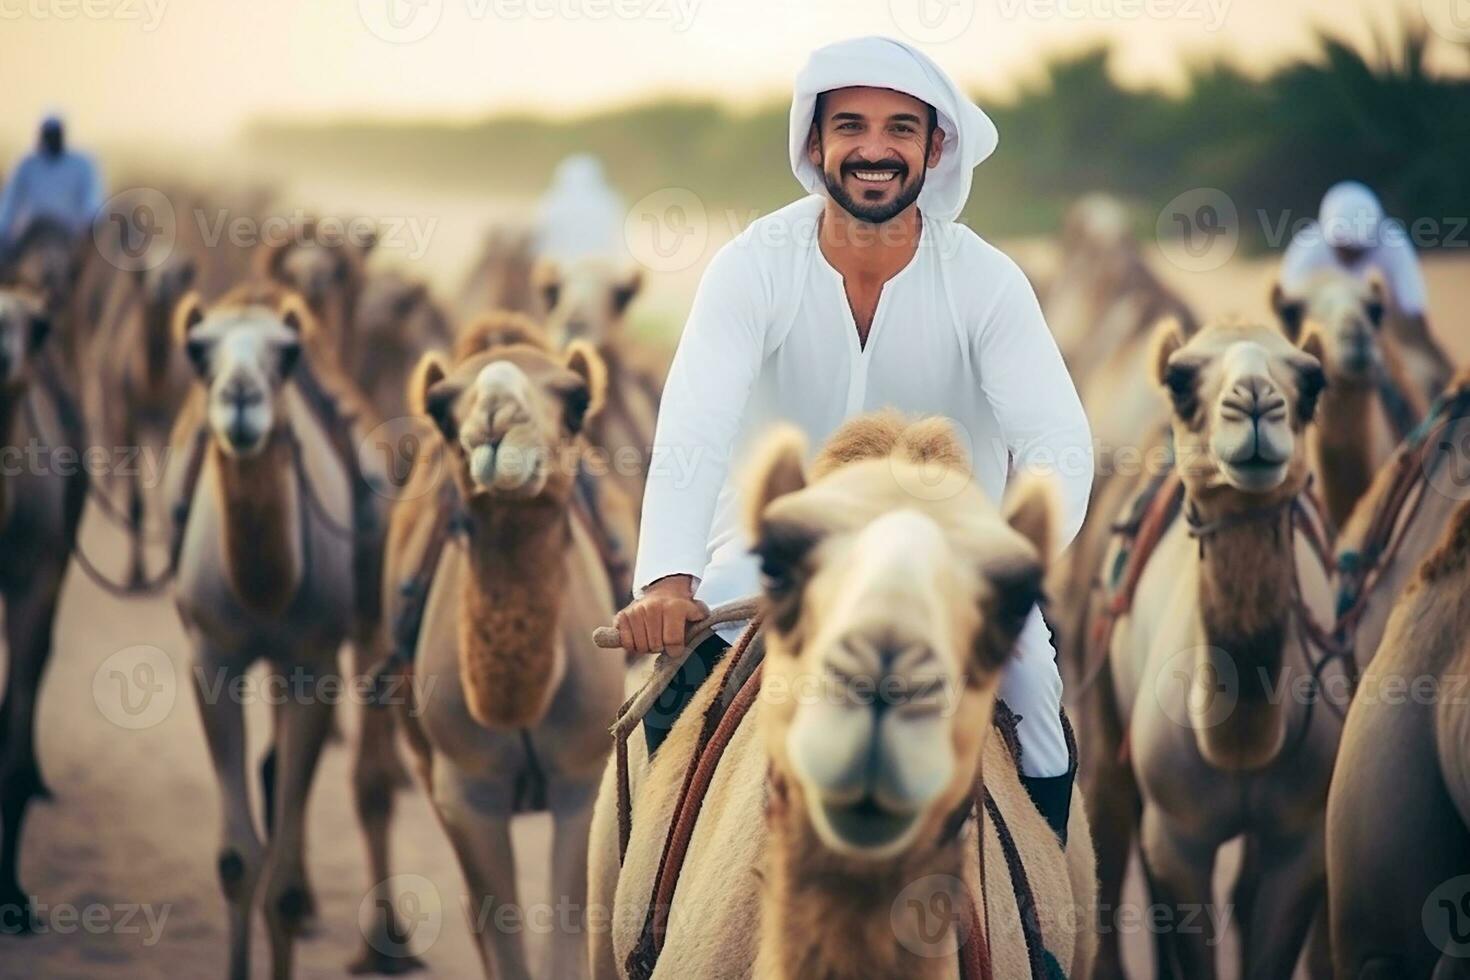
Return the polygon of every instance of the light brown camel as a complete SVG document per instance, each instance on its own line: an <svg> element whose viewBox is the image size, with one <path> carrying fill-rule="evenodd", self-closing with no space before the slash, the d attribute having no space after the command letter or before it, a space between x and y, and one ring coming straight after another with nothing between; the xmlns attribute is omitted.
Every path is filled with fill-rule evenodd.
<svg viewBox="0 0 1470 980"><path fill-rule="evenodd" d="M1300 291L1288 296L1279 284L1272 288L1272 305L1288 338L1299 344L1314 333L1318 338L1328 385L1319 400L1317 422L1309 439L1318 488L1333 526L1341 527L1399 440L1390 410L1402 416L1406 427L1419 423L1426 407L1417 387L1404 370L1398 343L1383 330L1384 306L1380 287L1343 272L1327 270L1307 282ZM1404 404L1390 409L1383 402L1381 378Z"/></svg>
<svg viewBox="0 0 1470 980"><path fill-rule="evenodd" d="M480 254L467 274L456 298L455 309L459 322L468 323L488 312L497 310L530 314L535 308L531 287L531 277L534 264L531 233L528 229L505 226L498 226L489 230L484 239Z"/></svg>
<svg viewBox="0 0 1470 980"><path fill-rule="evenodd" d="M632 500L641 502L667 362L631 336L625 322L625 312L643 284L641 272L605 260L585 259L563 266L547 258L536 263L533 275L533 291L541 318L553 343L561 346L579 338L594 345L608 367L608 398L602 412L590 423L587 435L592 445L600 451L597 462L613 475L618 486Z"/></svg>
<svg viewBox="0 0 1470 980"><path fill-rule="evenodd" d="M196 695L221 793L222 834L217 866L229 911L229 972L242 980L249 975L250 919L259 892L269 928L274 977L291 974L292 943L313 906L302 860L306 798L335 701L324 686L339 681L337 650L349 635L358 651L357 669L381 656L379 623L370 615L378 597L364 602L363 583L378 584L359 567L377 554L359 539L351 471L318 397L306 393L304 370L340 414L367 420L369 411L338 373L304 301L272 284L241 286L206 313L195 296L184 299L175 317L175 335L199 378L175 425L167 484L170 500L190 500L174 582L176 604L195 651ZM288 694L276 710L265 792L267 844L261 844L248 800L243 705L233 693L260 660ZM366 712L354 767L355 799L372 847L374 827L385 836L394 757L380 743L391 731ZM370 851L375 882L386 875L386 843L381 854ZM203 456L193 449L202 437Z"/></svg>
<svg viewBox="0 0 1470 980"><path fill-rule="evenodd" d="M390 535L386 596L396 619L404 597L398 583L417 579L441 508L454 508L458 530L441 552L427 594L413 654L414 690L424 696L399 713L423 782L460 861L468 889L467 907L487 976L515 980L530 977L520 933L495 927L504 908L516 908L515 861L509 833L512 815L530 809L550 809L554 831L550 858L553 902L572 911L559 917L543 976L572 979L586 975L585 930L588 825L599 778L611 747L607 729L623 696L623 658L591 646L590 633L613 615L610 587L592 538L571 507L583 425L600 409L606 381L602 363L590 345L574 342L563 355L515 318L509 322L485 321L468 334L498 332L499 344L460 338L471 353L452 362L435 352L423 357L409 385L412 410L430 419L439 435L419 457L405 499L395 508Z"/></svg>
<svg viewBox="0 0 1470 980"><path fill-rule="evenodd" d="M1464 977L1468 939L1464 919L1470 876L1470 710L1465 695L1470 662L1470 504L1462 501L1431 555L1416 564L1412 579L1394 604L1377 653L1364 674L1347 719L1327 808L1327 851L1333 961L1339 978Z"/></svg>
<svg viewBox="0 0 1470 980"><path fill-rule="evenodd" d="M1193 333L1166 321L1156 339L1153 374L1173 404L1172 429L1186 517L1169 527L1142 573L1130 611L1121 616L1111 634L1108 667L1092 690L1082 742L1092 747L1082 769L1102 867L1101 908L1117 908L1127 855L1136 831L1155 897L1171 910L1173 928L1157 937L1160 976L1213 977L1222 910L1212 900L1211 877L1218 848L1238 834L1246 837L1245 861L1234 895L1234 914L1242 933L1242 977L1289 978L1324 890L1323 810L1340 728L1347 679L1341 662L1332 659L1321 669L1320 692L1310 685L1311 666L1324 655L1305 641L1308 623L1331 624L1332 604L1326 562L1313 545L1309 516L1298 511L1310 469L1304 436L1325 381L1319 360L1267 326L1227 321ZM1102 942L1096 976L1122 976L1117 930L1107 929Z"/></svg>
<svg viewBox="0 0 1470 980"><path fill-rule="evenodd" d="M176 251L150 269L116 275L106 295L100 322L92 329L83 360L87 379L87 413L94 436L124 455L116 473L96 490L114 502L119 483L124 491L122 504L110 503L109 512L124 523L129 534L128 582L140 588L149 580L146 561L147 525L163 532L170 519L154 510L151 521L144 478L156 473L174 422L194 377L183 353L172 340L172 319L176 306L190 291L195 280L196 264L185 254Z"/></svg>
<svg viewBox="0 0 1470 980"><path fill-rule="evenodd" d="M357 354L354 333L359 297L368 277L366 262L377 241L374 234L330 233L313 220L300 224L279 240L263 242L256 253L256 270L258 275L292 289L302 296L320 327L327 348L334 350L341 366L348 367L356 363Z"/></svg>
<svg viewBox="0 0 1470 980"><path fill-rule="evenodd" d="M1049 486L1024 481L1001 515L970 480L963 452L948 424L935 418L912 424L890 412L850 421L831 441L806 478L802 439L790 430L774 435L748 471L747 520L765 576L766 651L757 698L720 758L693 830L653 977L772 980L853 977L953 978L958 970L956 946L971 941L968 896L979 896L980 859L974 820L961 822L980 778L1010 829L1032 886L1045 949L1066 976L1086 977L1093 949L1094 857L1082 806L1073 807L1065 852L1019 784L1014 760L991 730L999 673L1037 596L1056 521ZM600 980L627 976L628 955L638 946L673 813L707 715L735 658L727 656L681 715L650 767L641 734L630 738L631 835L621 868L615 767L604 778L593 829L590 903L611 910L611 929L591 933L593 975ZM978 910L996 978L1032 975L994 818L985 818L985 907Z"/></svg>
<svg viewBox="0 0 1470 980"><path fill-rule="evenodd" d="M429 349L447 349L453 341L453 330L446 314L425 283L394 271L369 275L357 305L356 322L353 332L358 341L353 345L356 356L346 367L382 420L402 419L408 412L405 395L409 374L420 356Z"/></svg>
<svg viewBox="0 0 1470 980"><path fill-rule="evenodd" d="M29 898L18 882L21 833L30 801L46 794L35 752L36 701L41 680L52 649L52 629L63 577L76 534L87 485L83 468L55 466L57 448L78 451L84 445L79 414L62 404L75 396L57 388L63 375L57 352L47 343L51 328L43 295L21 287L0 287L0 443L4 465L0 469L0 597L3 601L7 668L3 701L0 705L0 933L26 931L33 925Z"/></svg>

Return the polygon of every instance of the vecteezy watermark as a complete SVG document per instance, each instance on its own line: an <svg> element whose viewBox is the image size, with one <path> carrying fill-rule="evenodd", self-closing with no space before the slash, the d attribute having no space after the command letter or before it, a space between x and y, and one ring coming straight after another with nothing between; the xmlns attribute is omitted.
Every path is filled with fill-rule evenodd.
<svg viewBox="0 0 1470 980"><path fill-rule="evenodd" d="M113 477L137 477L140 488L151 489L160 485L172 451L168 446L160 449L137 446L49 446L32 437L23 445L0 446L0 477L37 476L72 476L83 472L95 480Z"/></svg>
<svg viewBox="0 0 1470 980"><path fill-rule="evenodd" d="M135 645L118 651L106 658L94 674L92 687L94 702L104 717L119 727L131 730L151 728L166 719L173 709L178 689L176 672L171 658L160 648L149 645Z"/></svg>
<svg viewBox="0 0 1470 980"><path fill-rule="evenodd" d="M443 904L439 891L431 880L418 874L400 874L389 877L370 890L359 905L358 926L369 945L384 956L405 958L426 951L437 941L443 926Z"/></svg>
<svg viewBox="0 0 1470 980"><path fill-rule="evenodd" d="M1160 667L1153 684L1156 703L1167 718L1184 728L1211 728L1224 722L1233 712L1239 698L1240 680L1234 660L1227 651L1211 646L1196 646L1183 649L1170 656Z"/></svg>
<svg viewBox="0 0 1470 980"><path fill-rule="evenodd" d="M624 224L624 237L630 255L643 266L654 272L677 272L691 268L704 257L709 238L709 217L703 201L691 189L674 187L657 190L643 197L630 208Z"/></svg>
<svg viewBox="0 0 1470 980"><path fill-rule="evenodd" d="M144 32L150 33L158 29L166 10L169 0L0 0L0 21L14 21L24 19L43 21L72 22L77 20L130 22L139 24Z"/></svg>
<svg viewBox="0 0 1470 980"><path fill-rule="evenodd" d="M161 265L171 256L177 237L176 215L170 200L160 191L146 186L122 190L104 203L93 226L93 238L100 255L116 268L128 272L148 271Z"/></svg>
<svg viewBox="0 0 1470 980"><path fill-rule="evenodd" d="M995 0L1004 19L1063 20L1093 23L1113 21L1128 22L1143 20L1198 21L1206 32L1215 32L1223 27L1228 17L1231 0Z"/></svg>
<svg viewBox="0 0 1470 980"><path fill-rule="evenodd" d="M1263 242L1271 249L1280 249L1293 242L1315 245L1324 239L1353 241L1366 248L1409 246L1420 250L1470 248L1470 215L1435 216L1419 216L1407 222L1391 218L1378 218L1364 214L1336 216L1325 227L1317 217L1287 210L1274 214L1259 208L1256 212Z"/></svg>
<svg viewBox="0 0 1470 980"><path fill-rule="evenodd" d="M1462 43L1470 40L1470 0L1420 0L1420 6L1426 21L1432 30L1444 39L1454 43Z"/></svg>
<svg viewBox="0 0 1470 980"><path fill-rule="evenodd" d="M1431 943L1445 954L1459 958L1470 958L1470 875L1461 875L1443 882L1431 892L1421 908L1421 923Z"/></svg>
<svg viewBox="0 0 1470 980"><path fill-rule="evenodd" d="M232 703L241 705L259 703L271 706L323 704L335 706L350 703L365 707L406 706L412 715L420 714L437 686L439 676L417 672L379 679L364 675L343 676L337 673L310 671L298 665L284 671L269 671L262 673L244 673L221 667L211 669L197 664L193 669L193 677L200 700L206 704Z"/></svg>
<svg viewBox="0 0 1470 980"><path fill-rule="evenodd" d="M439 436L428 419L420 416L403 416L387 420L377 426L360 441L357 448L360 468L378 494L390 500L415 499L437 489L444 474L445 452Z"/></svg>
<svg viewBox="0 0 1470 980"><path fill-rule="evenodd" d="M676 34L687 31L696 17L701 0L454 0L454 7L472 22L529 20L533 21L606 22L611 20L668 23ZM359 16L371 34L388 43L410 44L425 39L441 25L446 9L445 0L358 0Z"/></svg>
<svg viewBox="0 0 1470 980"><path fill-rule="evenodd" d="M1225 265L1235 255L1240 235L1239 213L1233 200L1218 188L1195 188L1173 198L1160 212L1156 221L1156 239L1163 254L1173 264L1186 271L1201 272L1213 271Z"/></svg>
<svg viewBox="0 0 1470 980"><path fill-rule="evenodd" d="M968 889L958 877L946 874L932 874L915 880L901 890L890 905L890 924L900 944L911 953L924 958L952 958L969 940L975 918Z"/></svg>
<svg viewBox="0 0 1470 980"><path fill-rule="evenodd" d="M91 935L140 936L142 947L151 948L159 942L172 909L172 904L154 905L147 903L89 903L81 905L70 903L42 903L32 896L29 912L29 929L34 934L51 934L67 936L83 933ZM0 922L0 935L14 926L15 922ZM27 915L21 909L19 915Z"/></svg>
<svg viewBox="0 0 1470 980"><path fill-rule="evenodd" d="M1470 500L1470 425L1465 417L1455 417L1430 435L1423 465L1426 480L1433 489L1448 499L1461 502Z"/></svg>
<svg viewBox="0 0 1470 980"><path fill-rule="evenodd" d="M927 44L941 44L957 39L973 24L976 11L976 0L889 0L890 16L900 32L917 42Z"/></svg>
<svg viewBox="0 0 1470 980"><path fill-rule="evenodd" d="M228 209L195 209L192 214L200 239L207 248L216 248L223 242L240 249L252 249L260 246L275 248L295 245L350 246L364 251L371 249L400 251L409 260L420 260L427 250L439 219L410 216L314 216L303 209L262 218L233 213Z"/></svg>

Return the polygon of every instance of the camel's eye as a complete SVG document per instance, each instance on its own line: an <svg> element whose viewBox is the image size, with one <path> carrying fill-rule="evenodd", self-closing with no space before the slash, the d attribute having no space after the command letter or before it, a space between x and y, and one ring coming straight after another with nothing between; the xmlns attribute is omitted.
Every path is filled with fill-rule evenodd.
<svg viewBox="0 0 1470 980"><path fill-rule="evenodd" d="M1298 370L1298 415L1302 422L1310 421L1314 416L1319 396L1327 386L1327 379L1319 363L1301 366Z"/></svg>
<svg viewBox="0 0 1470 980"><path fill-rule="evenodd" d="M988 570L987 577L992 585L993 595L985 610L985 628L977 642L976 659L981 666L990 669L999 669L1012 653L1015 643L1033 609L1045 601L1042 566L1034 562L1021 562L1012 566Z"/></svg>
<svg viewBox="0 0 1470 980"><path fill-rule="evenodd" d="M794 626L799 610L801 585L804 580L805 559L818 539L818 535L812 528L789 522L768 521L762 526L760 537L752 551L759 560L762 587L770 606L774 625L784 630Z"/></svg>
<svg viewBox="0 0 1470 980"><path fill-rule="evenodd" d="M1176 411L1182 417L1187 418L1193 415L1196 405L1196 392L1199 370L1196 365L1185 363L1170 363L1165 371L1164 384L1168 390Z"/></svg>

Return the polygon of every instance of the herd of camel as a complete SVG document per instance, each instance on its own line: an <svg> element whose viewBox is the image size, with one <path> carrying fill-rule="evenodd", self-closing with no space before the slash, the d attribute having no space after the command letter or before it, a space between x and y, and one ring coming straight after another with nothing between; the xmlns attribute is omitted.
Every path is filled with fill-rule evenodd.
<svg viewBox="0 0 1470 980"><path fill-rule="evenodd" d="M35 709L64 575L73 564L119 595L171 593L193 649L197 701L221 801L216 873L228 907L228 975L249 977L253 912L264 914L273 977L290 977L294 945L318 914L305 860L305 804L334 712L329 698L286 698L275 709L268 755L247 759L244 705L227 695L251 668L313 679L350 673L380 695L358 715L351 780L374 899L352 973L403 973L423 966L392 899L389 836L395 795L413 774L459 859L485 974L500 978L1122 977L1121 886L1136 843L1151 901L1171 914L1152 934L1159 977L1214 977L1220 928L1239 929L1242 976L1289 978L1302 955L1314 977L1458 976L1457 921L1436 932L1431 895L1470 867L1470 712L1456 696L1470 617L1470 493L1454 449L1470 445L1470 374L1456 374L1423 325L1406 324L1375 284L1326 273L1301 295L1273 294L1276 322L1201 321L1152 272L1119 204L1089 196L1068 215L1055 269L1037 288L1091 417L1099 463L1088 521L1070 550L1056 556L1054 495L1045 474L1019 473L1003 502L989 501L968 478L965 452L946 422L884 412L852 419L819 448L778 430L743 469L745 522L765 580L754 623L698 690L652 761L628 716L629 664L591 642L622 601L666 357L624 326L641 278L614 261L538 261L523 234L492 234L452 310L419 280L370 266L371 245L302 222L286 242L250 249L180 239L133 270L43 224L27 234L0 280L0 430L10 448L168 447L162 482L51 464L0 471L0 573L8 667L0 725L0 908L6 932L25 931L32 912L17 875L27 805L48 793L35 753ZM1013 718L995 691L1026 612L1045 596L1067 690L1082 778L1063 845L1021 788ZM903 811L873 813L800 775L840 769L868 750L870 705L792 694L845 680L875 647L909 651L886 666L885 737ZM521 931L491 924L518 903L510 821L530 809L551 813L549 865L552 893L566 903L543 964L530 968ZM125 568L97 567L77 542L86 503L128 532ZM1237 836L1245 849L1227 917L1210 916L1215 856ZM175 210L187 214L200 196L175 190Z"/></svg>

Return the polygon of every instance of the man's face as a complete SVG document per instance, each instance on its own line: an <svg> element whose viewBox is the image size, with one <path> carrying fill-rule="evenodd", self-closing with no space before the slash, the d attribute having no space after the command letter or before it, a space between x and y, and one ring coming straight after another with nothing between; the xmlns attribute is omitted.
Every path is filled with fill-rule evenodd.
<svg viewBox="0 0 1470 980"><path fill-rule="evenodd" d="M41 127L39 140L40 148L45 155L53 157L60 155L64 149L64 138L63 131L60 125L53 123L46 123Z"/></svg>
<svg viewBox="0 0 1470 980"><path fill-rule="evenodd" d="M1332 248L1339 262L1344 266L1351 267L1357 265L1366 253L1366 249L1360 247L1339 245Z"/></svg>
<svg viewBox="0 0 1470 980"><path fill-rule="evenodd" d="M930 125L930 107L921 100L886 88L854 87L829 91L820 99L808 146L809 161L821 171L828 190L835 202L859 221L879 225L897 216L916 201L923 186L926 169L938 165L944 137L942 129Z"/></svg>

